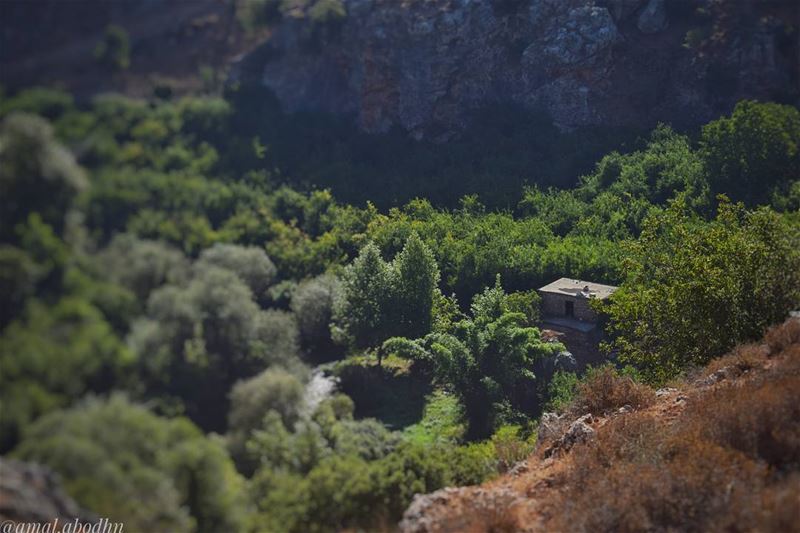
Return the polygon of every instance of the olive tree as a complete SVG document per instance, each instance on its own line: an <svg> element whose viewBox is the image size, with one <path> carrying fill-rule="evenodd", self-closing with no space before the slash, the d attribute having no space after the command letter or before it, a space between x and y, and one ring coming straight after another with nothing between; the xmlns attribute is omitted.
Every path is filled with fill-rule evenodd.
<svg viewBox="0 0 800 533"><path fill-rule="evenodd" d="M249 287L232 272L215 267L197 268L191 281L185 286L165 285L150 296L145 317L134 324L128 342L135 352L149 388L155 393L180 398L190 416L203 427L220 430L225 427L229 388L238 380L251 376L273 364L302 372L302 364L298 357L297 327L292 316L285 312L272 310L264 311L254 302Z"/></svg>
<svg viewBox="0 0 800 533"><path fill-rule="evenodd" d="M243 246L232 244L217 243L213 246L201 252L197 265L200 269L209 266L214 266L228 270L236 274L251 290L257 301L261 301L266 297L267 289L276 281L277 270L274 264L263 249L253 246Z"/></svg>

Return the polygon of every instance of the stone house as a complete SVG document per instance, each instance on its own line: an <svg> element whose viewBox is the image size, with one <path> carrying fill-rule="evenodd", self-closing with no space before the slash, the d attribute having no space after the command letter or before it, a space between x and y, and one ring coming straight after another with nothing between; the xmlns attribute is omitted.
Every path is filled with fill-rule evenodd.
<svg viewBox="0 0 800 533"><path fill-rule="evenodd" d="M555 317L580 320L593 323L597 322L597 315L590 305L590 300L603 300L609 297L618 287L568 278L561 278L537 290L541 298L542 315L546 317Z"/></svg>
<svg viewBox="0 0 800 533"><path fill-rule="evenodd" d="M604 338L602 327L598 322L598 317L591 305L591 301L608 299L618 287L568 278L561 278L537 290L541 298L542 327L544 336L561 341L573 355L580 367L600 362L603 358L599 350L599 344Z"/></svg>

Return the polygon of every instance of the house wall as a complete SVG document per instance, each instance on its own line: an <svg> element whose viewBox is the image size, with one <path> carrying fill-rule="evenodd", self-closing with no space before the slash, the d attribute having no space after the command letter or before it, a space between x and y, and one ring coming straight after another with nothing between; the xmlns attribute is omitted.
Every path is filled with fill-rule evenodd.
<svg viewBox="0 0 800 533"><path fill-rule="evenodd" d="M564 344L568 351L573 355L578 366L577 370L583 370L588 365L596 365L601 364L607 360L607 356L600 351L599 346L604 337L603 331L599 328L594 328L587 332L578 331L562 325L547 323L545 320L542 327L548 330L559 334L558 341Z"/></svg>
<svg viewBox="0 0 800 533"><path fill-rule="evenodd" d="M574 318L584 321L593 322L597 322L597 315L590 307L588 298L540 292L541 299L541 308L543 316L560 317L566 317L565 308L565 302L569 301L573 302L574 308Z"/></svg>

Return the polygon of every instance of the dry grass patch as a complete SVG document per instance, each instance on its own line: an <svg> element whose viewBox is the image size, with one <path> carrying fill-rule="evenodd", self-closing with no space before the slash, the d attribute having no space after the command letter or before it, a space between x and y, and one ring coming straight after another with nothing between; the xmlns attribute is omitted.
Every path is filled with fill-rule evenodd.
<svg viewBox="0 0 800 533"><path fill-rule="evenodd" d="M725 372L725 377L728 379L736 378L751 370L763 368L769 353L769 349L764 344L749 344L736 347L731 353L711 361L705 368L702 373L706 377L720 371Z"/></svg>
<svg viewBox="0 0 800 533"><path fill-rule="evenodd" d="M800 344L800 319L793 318L788 320L782 324L773 327L768 330L765 336L765 340L772 354L778 353L786 349L792 345Z"/></svg>
<svg viewBox="0 0 800 533"><path fill-rule="evenodd" d="M597 369L583 382L579 384L576 398L572 405L571 411L575 414L581 414L590 413L594 415L601 415L627 405L637 409L651 405L655 400L655 392L649 387L643 384L637 383L629 377L620 375L611 365Z"/></svg>
<svg viewBox="0 0 800 533"><path fill-rule="evenodd" d="M594 440L572 451L571 462L559 480L559 495L547 503L548 531L697 531L800 531L800 327L789 322L771 330L767 341L776 364L766 366L767 350L757 345L745 345L709 367L706 372L735 367L741 379L730 379L713 388L702 387L690 392L686 406L676 423L667 423L656 409L611 418L598 432ZM607 371L595 375L581 391L584 403L598 412L623 404L649 403L651 394ZM745 371L757 370L743 377Z"/></svg>

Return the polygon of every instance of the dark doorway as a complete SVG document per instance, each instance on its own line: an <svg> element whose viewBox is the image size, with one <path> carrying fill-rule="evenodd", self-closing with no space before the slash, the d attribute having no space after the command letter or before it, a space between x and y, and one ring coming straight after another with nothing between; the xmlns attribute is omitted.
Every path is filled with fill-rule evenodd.
<svg viewBox="0 0 800 533"><path fill-rule="evenodd" d="M565 316L567 317L574 318L574 302L570 301L565 301Z"/></svg>

